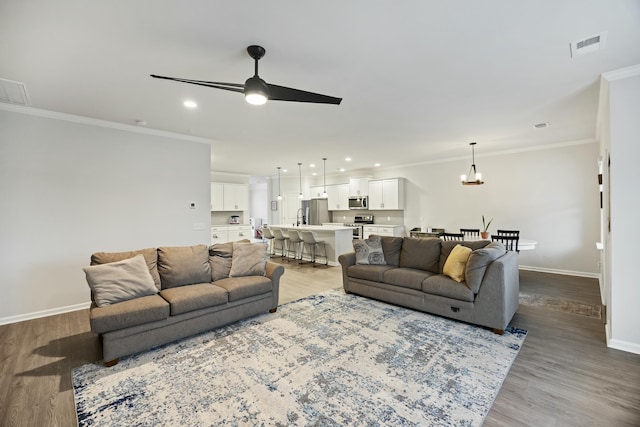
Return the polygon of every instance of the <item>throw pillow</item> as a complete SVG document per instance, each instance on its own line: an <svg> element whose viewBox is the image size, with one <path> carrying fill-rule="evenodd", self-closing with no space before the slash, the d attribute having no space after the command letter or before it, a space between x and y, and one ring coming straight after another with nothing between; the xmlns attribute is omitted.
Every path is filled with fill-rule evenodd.
<svg viewBox="0 0 640 427"><path fill-rule="evenodd" d="M91 266L83 268L88 284L92 291L94 301L98 307L102 307L139 297L157 294L158 291L151 275L144 257L141 253L135 256L135 257L115 262Z"/></svg>
<svg viewBox="0 0 640 427"><path fill-rule="evenodd" d="M229 273L229 277L253 276L265 276L266 272L267 250L267 245L262 243L243 243L233 242L233 251L231 268Z"/></svg>
<svg viewBox="0 0 640 427"><path fill-rule="evenodd" d="M367 239L361 240L353 240L353 245L356 256L356 264L367 265L384 265L386 264L382 247L382 244L380 236L372 236Z"/></svg>
<svg viewBox="0 0 640 427"><path fill-rule="evenodd" d="M158 271L159 271L163 289L199 283L210 283L211 279L211 272L209 262L209 255L208 246L204 245L195 245L197 246L173 247L162 247L158 248Z"/></svg>
<svg viewBox="0 0 640 427"><path fill-rule="evenodd" d="M448 256L443 268L443 272L445 275L458 282L463 282L465 279L465 268L472 250L468 247L460 245L456 245Z"/></svg>
<svg viewBox="0 0 640 427"><path fill-rule="evenodd" d="M229 276L232 264L233 246L233 242L229 242L225 243L216 243L209 247L209 262L211 269L211 280L215 281L230 277ZM235 242L237 243L251 243L247 238L242 240Z"/></svg>
<svg viewBox="0 0 640 427"><path fill-rule="evenodd" d="M139 254L143 254L151 275L154 280L157 289L161 290L161 282L157 267L157 248L147 248L138 250L122 252L97 252L91 255L91 261L90 265L95 265L104 264L131 258Z"/></svg>

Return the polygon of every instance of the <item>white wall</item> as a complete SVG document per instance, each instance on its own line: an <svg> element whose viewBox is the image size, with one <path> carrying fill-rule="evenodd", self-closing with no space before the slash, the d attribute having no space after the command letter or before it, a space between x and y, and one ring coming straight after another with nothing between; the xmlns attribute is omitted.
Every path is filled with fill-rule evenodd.
<svg viewBox="0 0 640 427"><path fill-rule="evenodd" d="M77 308L88 303L90 293L81 267L88 265L91 253L98 251L119 251L166 245L188 245L209 242L210 183L210 145L164 136L128 131L122 125L110 128L97 121L93 125L90 119L77 120L71 116L53 113L44 114L31 110L13 110L3 107L0 112L0 262L0 324ZM194 223L205 225L201 230L193 230ZM196 202L196 209L189 209L189 202Z"/></svg>
<svg viewBox="0 0 640 427"><path fill-rule="evenodd" d="M610 314L608 328L610 346L640 354L640 312L638 305L640 294L636 252L640 236L637 217L640 210L640 193L635 177L638 173L638 159L640 159L640 96L640 65L631 69L609 74L609 123L605 127L610 131L603 151L609 151L611 157L610 178L610 208L611 230L605 241L607 281L607 294L610 295L609 310Z"/></svg>
<svg viewBox="0 0 640 427"><path fill-rule="evenodd" d="M597 178L598 145L594 143L578 143L544 149L487 156L481 156L481 144L476 151L476 164L486 184L479 186L462 186L458 178L469 169L471 158L446 162L371 170L376 177L406 177L405 224L407 231L416 226L443 227L449 231L456 231L460 228L482 228L481 216L494 219L489 231L494 232L498 229L521 229L521 237L535 240L539 243L534 251L520 251L520 265L525 268L591 276L596 277L599 270L599 255L594 243L599 240L599 194Z"/></svg>

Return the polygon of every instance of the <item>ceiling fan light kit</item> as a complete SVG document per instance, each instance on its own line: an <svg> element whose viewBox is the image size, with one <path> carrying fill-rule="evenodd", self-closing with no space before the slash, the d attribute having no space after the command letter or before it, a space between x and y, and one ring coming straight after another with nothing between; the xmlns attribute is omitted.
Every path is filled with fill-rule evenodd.
<svg viewBox="0 0 640 427"><path fill-rule="evenodd" d="M244 84L185 79L151 74L152 78L162 79L203 86L224 90L243 93L247 102L254 105L263 105L269 100L328 104L339 105L343 99L326 95L270 84L261 79L258 74L258 61L265 55L266 51L262 46L252 45L246 48L248 53L254 60L254 76L247 79Z"/></svg>
<svg viewBox="0 0 640 427"><path fill-rule="evenodd" d="M482 180L482 174L476 170L475 159L475 155L474 146L478 143L472 142L469 144L472 148L472 164L467 175L461 175L461 181L462 185L481 185L485 183Z"/></svg>

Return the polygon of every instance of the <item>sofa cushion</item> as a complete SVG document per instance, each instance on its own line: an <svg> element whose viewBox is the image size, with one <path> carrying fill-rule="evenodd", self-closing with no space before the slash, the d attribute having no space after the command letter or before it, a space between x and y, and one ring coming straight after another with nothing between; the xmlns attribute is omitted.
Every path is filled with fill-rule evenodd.
<svg viewBox="0 0 640 427"><path fill-rule="evenodd" d="M441 273L443 272L444 265L448 256L455 246L459 244L463 246L468 247L473 251L484 247L491 242L484 240L480 240L476 241L442 241L440 256L439 264L439 268L438 272Z"/></svg>
<svg viewBox="0 0 640 427"><path fill-rule="evenodd" d="M463 301L474 302L474 293L468 288L464 282L460 283L444 275L439 274L428 277L422 282L422 292Z"/></svg>
<svg viewBox="0 0 640 427"><path fill-rule="evenodd" d="M210 282L211 278L211 272L209 262L209 254L207 245L198 245L194 246L172 247L162 247L158 248L158 269L161 279L162 289L166 289L174 287L200 283Z"/></svg>
<svg viewBox="0 0 640 427"><path fill-rule="evenodd" d="M162 290L160 294L165 300L169 302L171 315L175 315L213 306L224 304L228 303L228 294L226 290L210 283L203 283L177 287Z"/></svg>
<svg viewBox="0 0 640 427"><path fill-rule="evenodd" d="M491 242L483 248L474 250L470 255L466 265L465 276L466 285L470 288L473 293L477 294L481 285L487 266L492 262L506 253L505 246L500 242Z"/></svg>
<svg viewBox="0 0 640 427"><path fill-rule="evenodd" d="M229 277L230 270L231 270L233 250L233 242L226 243L217 243L209 247L209 261L211 269L211 280L214 281ZM249 239L242 239L236 243L250 243Z"/></svg>
<svg viewBox="0 0 640 427"><path fill-rule="evenodd" d="M132 258L138 254L142 254L144 258L157 289L161 290L161 282L157 267L157 248L147 248L145 249L122 252L97 252L91 255L91 265L98 265L122 260Z"/></svg>
<svg viewBox="0 0 640 427"><path fill-rule="evenodd" d="M264 276L266 272L267 250L267 245L260 243L247 243L233 242L233 246L232 265L229 273L229 277L253 276Z"/></svg>
<svg viewBox="0 0 640 427"><path fill-rule="evenodd" d="M273 286L272 282L269 278L262 276L244 276L242 277L231 277L219 280L215 282L215 285L225 289L228 293L229 297L229 302L239 300L253 296L264 294L272 291Z"/></svg>
<svg viewBox="0 0 640 427"><path fill-rule="evenodd" d="M377 282L383 282L384 277L384 273L389 270L396 268L388 265L352 265L347 268L347 276L351 278L355 278Z"/></svg>
<svg viewBox="0 0 640 427"><path fill-rule="evenodd" d="M418 290L422 290L422 282L428 277L432 276L435 273L428 272L423 270L410 268L395 268L384 272L384 283L390 284L402 287Z"/></svg>
<svg viewBox="0 0 640 427"><path fill-rule="evenodd" d="M381 236L382 247L386 264L396 267L399 265L401 251L403 242L403 238L401 237Z"/></svg>
<svg viewBox="0 0 640 427"><path fill-rule="evenodd" d="M461 282L465 281L465 271L466 265L472 250L469 248L458 244L453 249L445 262L443 269L443 274L449 277L457 282Z"/></svg>
<svg viewBox="0 0 640 427"><path fill-rule="evenodd" d="M441 246L442 240L438 238L404 238L400 255L399 267L413 268L428 271L434 273L438 273L439 261L441 250Z"/></svg>
<svg viewBox="0 0 640 427"><path fill-rule="evenodd" d="M103 307L120 302L139 297L157 294L158 291L152 278L145 260L142 254L135 255L135 257L119 261L103 264L90 266L83 269L85 273L87 282L92 291L93 299L98 307Z"/></svg>
<svg viewBox="0 0 640 427"><path fill-rule="evenodd" d="M386 264L382 247L380 236L371 236L370 238L362 240L357 239L352 241L356 256L356 264L365 265L384 265Z"/></svg>
<svg viewBox="0 0 640 427"><path fill-rule="evenodd" d="M93 306L90 311L90 318L91 330L96 333L102 333L126 328L162 320L168 318L170 313L170 307L168 302L158 295L153 295L133 299L103 307Z"/></svg>

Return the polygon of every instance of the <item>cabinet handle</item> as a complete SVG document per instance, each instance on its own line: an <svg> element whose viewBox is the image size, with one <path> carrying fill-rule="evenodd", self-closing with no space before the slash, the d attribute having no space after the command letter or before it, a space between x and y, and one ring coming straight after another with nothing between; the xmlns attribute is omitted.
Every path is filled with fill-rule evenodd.
<svg viewBox="0 0 640 427"><path fill-rule="evenodd" d="M245 235L241 232L240 231L238 235L240 236L244 236Z"/></svg>
<svg viewBox="0 0 640 427"><path fill-rule="evenodd" d="M218 238L218 236L214 234L213 236L212 234L212 238Z"/></svg>

